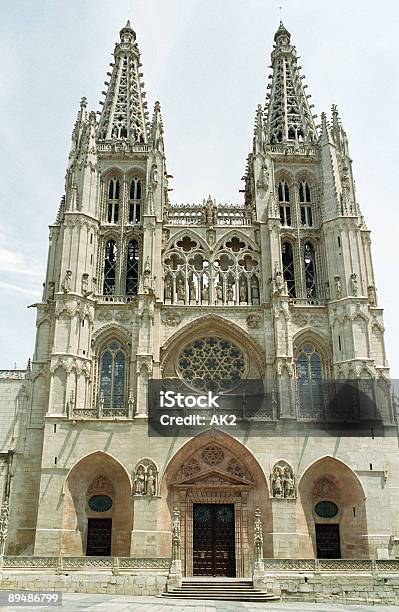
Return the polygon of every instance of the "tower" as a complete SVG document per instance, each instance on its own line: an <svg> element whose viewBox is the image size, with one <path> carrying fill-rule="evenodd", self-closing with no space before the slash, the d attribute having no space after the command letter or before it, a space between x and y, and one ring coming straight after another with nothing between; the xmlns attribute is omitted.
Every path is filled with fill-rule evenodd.
<svg viewBox="0 0 399 612"><path fill-rule="evenodd" d="M169 559L181 521L182 572L189 575L213 571L217 564L222 576L250 576L255 518L258 555L269 557L314 557L327 554L322 545L328 530L320 509L328 507L333 520L334 556L353 558L376 557L378 548L386 550L398 529L395 503L399 460L395 424L390 403L381 309L377 303L368 232L356 198L347 138L334 105L330 122L323 113L317 126L289 31L280 23L271 57L272 69L265 107L257 107L252 149L247 160L243 202L220 204L209 195L197 204L170 203L161 114L158 101L149 122L136 35L129 23L120 31L98 121L83 97L73 131L65 188L55 223L50 228L50 244L43 300L37 306L37 339L29 378L31 391L24 450L18 460L10 496L11 507L19 503L23 513L12 513L10 551L19 552L31 547L36 555L105 556ZM151 380L174 380L190 392L212 391L229 397L243 380L259 380L267 392L260 423L249 417L242 400L236 414L244 429L204 428L197 436L187 429L152 438L148 423L148 387ZM384 435L376 443L373 429L366 430L370 439L356 453L356 435L341 438L322 385L351 378L373 401ZM199 523L209 519L216 528L207 530L209 555L200 556ZM309 444L307 425L330 428L330 435ZM215 532L225 541L226 557L216 559ZM381 474L391 474L387 487L368 475L368 468ZM377 507L382 502L390 509L383 527L379 521ZM354 415L339 405L341 420L359 416L363 406L354 408ZM101 539L96 525L103 520Z"/></svg>

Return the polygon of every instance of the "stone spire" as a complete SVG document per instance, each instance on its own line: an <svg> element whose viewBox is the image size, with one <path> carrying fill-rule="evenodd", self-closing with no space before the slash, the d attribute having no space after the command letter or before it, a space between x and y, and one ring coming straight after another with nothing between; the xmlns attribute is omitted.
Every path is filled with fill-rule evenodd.
<svg viewBox="0 0 399 612"><path fill-rule="evenodd" d="M143 74L139 71L141 66L140 59L140 54L136 40L136 35L128 21L126 25L120 32L120 42L116 44L114 52L114 61L111 65L113 70L107 74L110 78L109 82L105 81L108 90L102 92L105 96L105 102L100 102L103 106L98 128L98 140L120 140L125 139L133 143L147 143L148 133L147 126L148 114L146 109L148 104L143 100L146 94L143 90L144 84L141 80Z"/></svg>
<svg viewBox="0 0 399 612"><path fill-rule="evenodd" d="M155 103L153 116L150 128L150 139L152 143L154 151L164 152L164 147L163 134L164 132L160 104L158 100Z"/></svg>
<svg viewBox="0 0 399 612"><path fill-rule="evenodd" d="M265 108L266 116L266 137L267 143L274 144L299 141L310 143L315 143L317 139L316 129L311 111L313 105L309 105L308 100L310 96L305 94L305 89L308 85L303 85L302 81L304 77L300 75L300 68L297 64L298 58L295 47L290 44L291 35L281 21L279 27L274 37L275 44L271 56L273 73L269 76L272 80L268 87L267 99Z"/></svg>

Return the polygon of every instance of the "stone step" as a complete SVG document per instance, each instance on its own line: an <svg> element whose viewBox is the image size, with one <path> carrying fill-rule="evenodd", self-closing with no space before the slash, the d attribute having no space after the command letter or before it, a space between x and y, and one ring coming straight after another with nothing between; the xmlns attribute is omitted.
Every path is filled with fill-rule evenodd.
<svg viewBox="0 0 399 612"><path fill-rule="evenodd" d="M230 594L192 593L180 593L175 591L170 593L163 593L161 597L179 599L215 600L230 601L247 601L251 602L258 601L262 602L269 601L276 601L280 599L280 597L275 595L265 593L261 594Z"/></svg>
<svg viewBox="0 0 399 612"><path fill-rule="evenodd" d="M169 593L163 593L162 596L177 599L189 599L231 601L246 601L253 602L258 601L262 602L279 600L281 598L270 593L266 593L254 588L252 582L246 580L242 581L238 580L208 579L197 579L183 580L181 587Z"/></svg>

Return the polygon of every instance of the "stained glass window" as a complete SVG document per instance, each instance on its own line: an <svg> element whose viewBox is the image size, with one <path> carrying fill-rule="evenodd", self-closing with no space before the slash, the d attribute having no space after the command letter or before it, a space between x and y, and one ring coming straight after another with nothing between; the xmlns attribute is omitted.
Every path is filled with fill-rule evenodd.
<svg viewBox="0 0 399 612"><path fill-rule="evenodd" d="M193 388L199 391L212 390L219 392L227 391L233 388L239 383L243 376L245 368L245 360L242 351L231 341L218 337L206 337L195 340L184 348L178 358L177 366L180 376Z"/></svg>
<svg viewBox="0 0 399 612"><path fill-rule="evenodd" d="M320 358L313 345L306 343L302 347L297 356L296 364L297 368L298 390L299 398L300 416L307 418L320 418L322 415L323 399L322 380L322 368Z"/></svg>
<svg viewBox="0 0 399 612"><path fill-rule="evenodd" d="M103 409L115 409L124 407L125 385L125 355L119 343L114 341L110 343L101 356L100 375L100 392L103 403Z"/></svg>
<svg viewBox="0 0 399 612"><path fill-rule="evenodd" d="M137 240L131 240L128 244L127 252L126 271L126 295L136 295L138 287L139 267L139 246Z"/></svg>
<svg viewBox="0 0 399 612"><path fill-rule="evenodd" d="M105 495L94 495L89 499L88 503L89 507L92 511L99 512L104 512L110 509L113 504L112 500L109 496Z"/></svg>
<svg viewBox="0 0 399 612"><path fill-rule="evenodd" d="M319 517L324 518L331 518L335 517L338 513L338 506L334 502L325 500L326 501L321 501L316 504L315 508L315 512Z"/></svg>

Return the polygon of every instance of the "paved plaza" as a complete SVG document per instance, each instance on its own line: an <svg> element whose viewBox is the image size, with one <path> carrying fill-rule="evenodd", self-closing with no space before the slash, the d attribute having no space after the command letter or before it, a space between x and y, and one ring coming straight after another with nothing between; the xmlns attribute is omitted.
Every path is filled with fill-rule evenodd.
<svg viewBox="0 0 399 612"><path fill-rule="evenodd" d="M63 605L56 607L26 607L19 606L1 607L2 612L29 612L33 610L46 610L57 612L73 611L80 612L120 612L124 611L145 612L215 612L219 611L228 612L244 611L249 612L261 610L269 611L312 612L397 612L397 606L350 605L342 604L302 603L248 603L244 602L200 601L191 600L181 601L157 597L146 597L122 596L95 594L86 594L64 593L63 598Z"/></svg>

